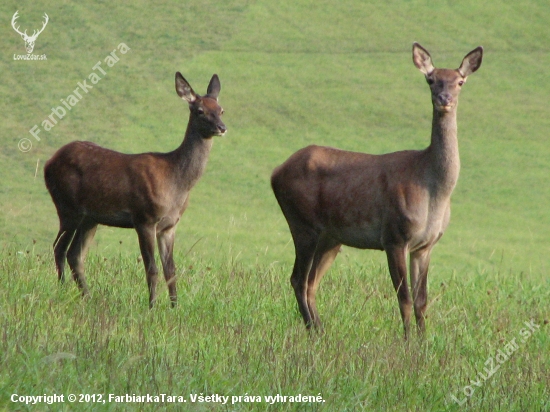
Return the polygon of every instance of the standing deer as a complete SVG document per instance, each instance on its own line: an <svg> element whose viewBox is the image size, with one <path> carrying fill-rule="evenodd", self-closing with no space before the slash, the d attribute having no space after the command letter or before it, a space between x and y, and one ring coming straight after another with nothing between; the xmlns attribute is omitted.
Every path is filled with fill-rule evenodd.
<svg viewBox="0 0 550 412"><path fill-rule="evenodd" d="M404 328L405 339L409 337L410 321L413 304L418 330L421 335L425 329L424 320L427 303L427 276L431 250L446 229L450 218L450 198L458 179L460 166L457 136L457 109L459 93L468 76L481 66L483 50L480 46L467 54L457 70L434 68L429 52L415 42L412 49L414 65L424 74L430 88L433 107L431 143L425 150L410 150L378 155L350 152L327 147L309 146L296 152L284 163L275 169L271 178L272 188L289 226L294 243L296 256L291 278L299 309L307 327L321 327L315 297L321 279L336 257L342 244L356 248L382 250L386 252L390 274L397 296ZM407 284L407 254L410 254L410 280L412 288L412 301Z"/></svg>
<svg viewBox="0 0 550 412"><path fill-rule="evenodd" d="M57 210L60 222L60 228L54 243L54 254L59 280L64 283L64 267L66 258L74 278L84 295L88 294L83 264L86 253L94 236L98 224L136 230L146 273L149 292L149 304L151 308L155 302L158 270L154 258L155 246L157 242L172 307L176 305L177 296L173 250L176 226L188 205L190 191L203 174L213 142L211 137L224 135L227 129L221 119L224 110L218 105L218 97L221 87L218 76L214 74L210 82L205 96L198 96L181 74L176 72L175 83L177 94L189 103L190 115L187 129L182 144L172 152L158 153L125 154L103 148L91 142L76 141L61 147L45 165L45 182Z"/></svg>
<svg viewBox="0 0 550 412"><path fill-rule="evenodd" d="M30 36L27 35L27 31L23 32L19 31L19 26L15 27L16 21L19 17L18 15L18 11L16 11L12 18L11 24L13 28L23 39L25 43L26 50L28 54L32 53L35 45L35 42L37 38L45 28L49 20L48 14L44 13L44 20L42 28L38 30L34 30L32 35Z"/></svg>

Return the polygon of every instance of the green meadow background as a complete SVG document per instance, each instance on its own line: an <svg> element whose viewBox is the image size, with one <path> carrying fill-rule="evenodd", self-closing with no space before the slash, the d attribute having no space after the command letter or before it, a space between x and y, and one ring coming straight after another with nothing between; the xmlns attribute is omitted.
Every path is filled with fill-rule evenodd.
<svg viewBox="0 0 550 412"><path fill-rule="evenodd" d="M0 407L9 410L154 410L159 407L177 410L473 410L550 411L550 340L547 323L550 316L550 143L550 6L542 0L456 1L268 1L264 0L93 2L7 1L0 4L0 109L2 114L0 150ZM431 103L424 77L412 64L411 47L414 40L429 50L437 67L457 68L466 53L483 44L484 62L463 89L458 114L461 175L454 194L451 224L433 252L429 279L430 305L426 339L404 343L398 309L383 253L344 248L318 291L319 310L326 329L323 335L308 335L303 327L289 282L294 252L288 228L269 186L270 171L298 149L312 143L372 153L425 148L430 141ZM190 204L179 225L176 241L179 306L171 311L162 279L158 306L148 311L145 276L134 231L100 226L87 261L87 276L92 296L82 301L74 282L58 287L51 249L58 227L56 212L44 184L43 165L59 147L73 140L88 140L122 152L169 151L181 144L189 112L174 90L174 72L181 71L197 93L203 94L213 73L219 74L222 87L220 98L228 133L215 141L206 172L192 192ZM85 403L26 406L9 400L13 393L25 395L60 394L166 394L186 396L187 402L180 405ZM323 403L192 403L189 394L235 396L322 395ZM99 60L107 74L48 132L40 125L91 73ZM46 12L50 21L37 40L33 54L48 56L44 61L14 60L14 55L26 54L23 42L9 24L17 9L21 31L38 29ZM480 379L490 361L514 339L520 344L491 377ZM122 42L131 49L111 68L103 61ZM26 137L33 145L28 152L19 151L18 142ZM35 124L41 128L39 142L28 132ZM526 321L539 325L527 337Z"/></svg>

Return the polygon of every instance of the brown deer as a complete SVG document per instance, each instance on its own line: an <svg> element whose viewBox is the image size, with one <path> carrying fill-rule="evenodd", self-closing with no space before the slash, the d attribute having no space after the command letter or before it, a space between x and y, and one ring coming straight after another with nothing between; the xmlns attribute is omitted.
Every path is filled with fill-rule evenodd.
<svg viewBox="0 0 550 412"><path fill-rule="evenodd" d="M413 47L413 62L425 76L430 88L433 107L431 144L422 151L410 150L378 155L363 154L326 147L309 146L298 151L272 173L271 182L274 193L288 223L295 247L296 258L291 278L299 309L307 327L321 327L315 297L321 279L336 257L342 245L363 249L385 250L387 256L389 270L398 299L406 340L409 336L410 320L413 304L418 329L421 335L425 329L424 320L427 303L427 276L431 250L446 229L450 218L450 197L458 179L460 164L458 148L456 115L459 93L468 76L480 67L484 48L478 47L465 56L460 67L455 70L435 68L427 50L414 42ZM410 254L410 274L412 300L407 285L407 254Z"/></svg>
<svg viewBox="0 0 550 412"><path fill-rule="evenodd" d="M88 294L83 265L85 256L99 224L136 230L147 277L150 308L155 302L158 271L154 256L156 240L158 247L172 307L176 305L177 297L173 250L176 226L188 204L190 191L203 174L213 142L211 137L224 135L227 129L221 119L224 110L218 105L218 97L221 87L218 75L213 75L205 96L198 96L181 74L176 72L175 83L177 94L189 103L190 115L187 129L182 144L172 152L158 153L124 154L104 148L90 142L74 141L60 148L45 165L45 181L57 210L60 222L60 228L54 243L54 254L59 280L64 283L64 265L67 258L74 279L84 295Z"/></svg>

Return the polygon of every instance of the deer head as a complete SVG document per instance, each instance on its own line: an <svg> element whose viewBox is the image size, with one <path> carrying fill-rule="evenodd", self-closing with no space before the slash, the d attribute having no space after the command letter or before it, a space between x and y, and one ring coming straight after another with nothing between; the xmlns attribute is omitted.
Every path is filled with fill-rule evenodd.
<svg viewBox="0 0 550 412"><path fill-rule="evenodd" d="M44 13L45 20L41 29L37 31L34 30L32 35L28 37L26 30L23 32L21 32L18 25L17 28L15 24L18 17L18 11L16 11L12 18L11 24L13 28L17 33L21 35L25 43L26 50L28 54L32 53L35 45L35 42L39 34L43 31L47 24L49 20L48 14Z"/></svg>
<svg viewBox="0 0 550 412"><path fill-rule="evenodd" d="M424 74L432 92L432 102L434 107L438 112L443 113L448 112L455 108L458 102L458 98L461 88L466 81L468 76L477 70L480 66L482 62L483 50L481 46L473 50L465 56L459 68L455 70L435 68L430 55L428 51L419 44L415 42L413 45L413 61L416 67Z"/></svg>
<svg viewBox="0 0 550 412"><path fill-rule="evenodd" d="M214 73L208 86L206 95L200 96L196 94L180 72L176 72L175 85L177 93L182 99L188 102L191 113L190 122L190 126L201 134L205 138L209 138L213 136L223 136L227 130L225 125L220 118L224 111L218 104L218 96L221 89L221 85L218 76Z"/></svg>

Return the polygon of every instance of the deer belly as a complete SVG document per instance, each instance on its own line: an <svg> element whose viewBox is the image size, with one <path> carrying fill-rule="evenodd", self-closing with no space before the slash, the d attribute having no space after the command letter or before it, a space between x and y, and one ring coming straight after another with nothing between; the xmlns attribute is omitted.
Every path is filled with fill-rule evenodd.
<svg viewBox="0 0 550 412"><path fill-rule="evenodd" d="M380 228L369 226L371 227L346 227L334 228L328 231L330 235L344 245L361 249L365 249L384 250L381 241Z"/></svg>
<svg viewBox="0 0 550 412"><path fill-rule="evenodd" d="M134 228L133 220L129 212L119 212L107 214L98 214L93 212L88 214L91 218L95 220L99 224L115 227L124 228Z"/></svg>

